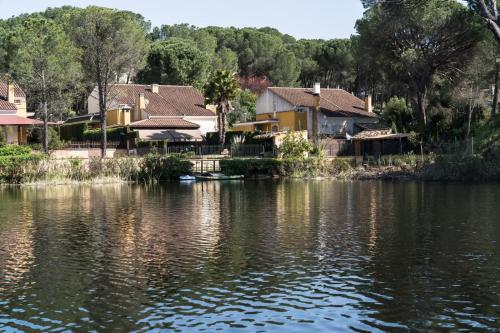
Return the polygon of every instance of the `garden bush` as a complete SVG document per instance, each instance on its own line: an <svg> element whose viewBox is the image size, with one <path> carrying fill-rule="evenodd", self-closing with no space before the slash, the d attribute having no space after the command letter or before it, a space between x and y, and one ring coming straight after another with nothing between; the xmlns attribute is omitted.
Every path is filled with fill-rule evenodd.
<svg viewBox="0 0 500 333"><path fill-rule="evenodd" d="M142 160L138 176L138 180L145 182L156 182L177 179L182 175L191 174L192 172L193 164L188 160L176 155L171 155L147 154Z"/></svg>
<svg viewBox="0 0 500 333"><path fill-rule="evenodd" d="M9 156L28 156L32 154L32 150L29 146L11 145L3 145L5 146L0 146L0 157Z"/></svg>

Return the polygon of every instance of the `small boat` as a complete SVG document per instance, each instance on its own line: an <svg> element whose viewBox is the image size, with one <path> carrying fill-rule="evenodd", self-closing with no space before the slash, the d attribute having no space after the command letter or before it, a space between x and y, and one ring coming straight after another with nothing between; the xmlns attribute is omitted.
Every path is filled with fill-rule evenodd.
<svg viewBox="0 0 500 333"><path fill-rule="evenodd" d="M228 176L221 173L206 173L208 174L204 174L197 176L196 177L197 180L239 180L244 179L244 175L234 175Z"/></svg>
<svg viewBox="0 0 500 333"><path fill-rule="evenodd" d="M180 176L180 181L195 181L196 179L196 177L195 176L187 175L182 175L184 176Z"/></svg>

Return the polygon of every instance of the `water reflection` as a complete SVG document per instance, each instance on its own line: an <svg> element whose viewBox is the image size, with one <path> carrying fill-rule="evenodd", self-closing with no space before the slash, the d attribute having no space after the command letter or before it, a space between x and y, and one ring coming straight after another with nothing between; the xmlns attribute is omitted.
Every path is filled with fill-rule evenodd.
<svg viewBox="0 0 500 333"><path fill-rule="evenodd" d="M0 330L136 330L169 329L182 332L203 331L336 331L490 331L496 329L500 310L500 227L497 220L500 185L464 185L458 184L309 181L254 182L175 184L163 186L98 186L0 189Z"/></svg>

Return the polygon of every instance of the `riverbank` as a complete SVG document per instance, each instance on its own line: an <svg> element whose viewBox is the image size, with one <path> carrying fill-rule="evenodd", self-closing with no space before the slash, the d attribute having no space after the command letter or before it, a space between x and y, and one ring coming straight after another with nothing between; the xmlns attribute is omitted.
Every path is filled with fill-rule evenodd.
<svg viewBox="0 0 500 333"><path fill-rule="evenodd" d="M323 158L289 159L256 158L250 159L220 159L221 171L228 175L244 175L248 179L277 178L329 178L341 180L420 180L481 181L500 180L500 158L487 158L480 156L459 157L455 156L440 156L428 155L423 158L416 155L404 155L400 156L387 156L378 161L370 160L358 164L353 158L343 158L327 159ZM126 182L151 183L178 179L180 175L193 174L193 162L180 155L163 155L153 154L143 157L124 157L109 159L54 159L38 154L22 156L0 157L0 183L50 186L62 184L104 184Z"/></svg>
<svg viewBox="0 0 500 333"><path fill-rule="evenodd" d="M428 155L423 157L415 155L403 155L401 156L386 156L379 160L369 160L363 163L356 163L354 159L346 158L327 159L315 158L296 160L262 159L230 159L221 161L221 171L229 175L236 174L242 174L249 178L260 178L264 177L311 178L322 177L343 180L372 180L376 179L399 180L408 180L481 181L500 180L500 157L485 158L479 155L465 157L455 156L442 156Z"/></svg>

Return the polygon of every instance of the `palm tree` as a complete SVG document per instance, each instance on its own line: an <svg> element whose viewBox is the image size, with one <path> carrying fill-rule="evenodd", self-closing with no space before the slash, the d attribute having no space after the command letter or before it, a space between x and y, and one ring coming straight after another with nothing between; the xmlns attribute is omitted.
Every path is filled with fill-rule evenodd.
<svg viewBox="0 0 500 333"><path fill-rule="evenodd" d="M231 110L231 106L230 101L235 99L238 95L240 88L239 81L234 73L219 70L215 72L204 87L205 100L206 104L211 104L216 106L218 121L219 143L223 146L225 143L225 132L226 116Z"/></svg>

